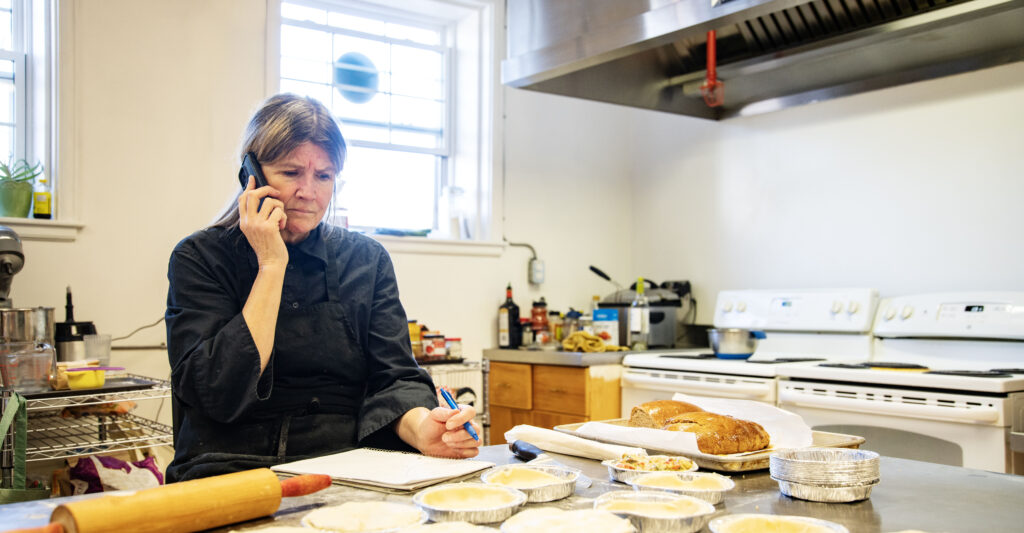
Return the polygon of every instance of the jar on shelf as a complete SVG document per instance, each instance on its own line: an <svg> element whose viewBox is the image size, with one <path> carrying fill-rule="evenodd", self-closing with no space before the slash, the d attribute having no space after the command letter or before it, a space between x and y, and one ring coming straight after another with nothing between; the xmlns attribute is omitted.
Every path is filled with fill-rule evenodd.
<svg viewBox="0 0 1024 533"><path fill-rule="evenodd" d="M445 341L447 357L450 359L457 359L462 358L462 343L461 338L451 337L453 338L446 338Z"/></svg>
<svg viewBox="0 0 1024 533"><path fill-rule="evenodd" d="M421 329L416 320L408 320L408 329L414 357L423 357L424 353L421 337Z"/></svg>
<svg viewBox="0 0 1024 533"><path fill-rule="evenodd" d="M534 338L533 331L531 327L531 319L525 317L520 319L520 323L521 341L520 348L529 348L533 343Z"/></svg>
<svg viewBox="0 0 1024 533"><path fill-rule="evenodd" d="M446 356L445 339L443 335L439 334L426 334L422 336L424 355L430 359L442 358Z"/></svg>

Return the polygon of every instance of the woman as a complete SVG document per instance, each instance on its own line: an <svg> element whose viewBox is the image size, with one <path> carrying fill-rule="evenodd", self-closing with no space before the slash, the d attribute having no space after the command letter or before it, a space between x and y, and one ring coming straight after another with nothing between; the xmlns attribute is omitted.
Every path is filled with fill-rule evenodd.
<svg viewBox="0 0 1024 533"><path fill-rule="evenodd" d="M322 222L335 191L335 180L345 160L345 142L327 107L312 99L283 93L267 100L248 125L241 153L254 152L268 184L257 189L251 176L236 205L211 226L178 243L170 259L166 320L175 416L175 457L166 472L170 482L258 467L365 446L414 449L426 454L450 457L472 457L480 444L462 426L476 414L470 406L460 411L439 407L432 380L412 359L406 315L399 301L394 269L384 248L374 240Z"/></svg>

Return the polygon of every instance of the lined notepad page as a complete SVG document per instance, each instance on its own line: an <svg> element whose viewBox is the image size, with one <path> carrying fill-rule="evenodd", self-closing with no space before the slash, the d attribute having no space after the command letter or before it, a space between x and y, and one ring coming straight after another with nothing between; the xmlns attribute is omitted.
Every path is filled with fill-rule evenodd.
<svg viewBox="0 0 1024 533"><path fill-rule="evenodd" d="M494 466L492 462L472 460L436 458L418 454L366 448L358 448L345 452L273 466L272 471L294 474L326 474L339 481L355 482L367 485L406 490L412 490L435 483L464 476Z"/></svg>

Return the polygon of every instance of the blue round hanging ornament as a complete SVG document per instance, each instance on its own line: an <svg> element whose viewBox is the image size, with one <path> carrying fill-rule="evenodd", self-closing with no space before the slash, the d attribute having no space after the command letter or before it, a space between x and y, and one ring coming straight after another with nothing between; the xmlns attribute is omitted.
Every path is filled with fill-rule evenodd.
<svg viewBox="0 0 1024 533"><path fill-rule="evenodd" d="M365 103L372 99L377 92L379 81L379 74L373 62L364 54L357 52L349 52L338 58L334 68L334 82L341 87L337 88L345 99L354 103ZM355 87L365 90L353 90L348 87Z"/></svg>

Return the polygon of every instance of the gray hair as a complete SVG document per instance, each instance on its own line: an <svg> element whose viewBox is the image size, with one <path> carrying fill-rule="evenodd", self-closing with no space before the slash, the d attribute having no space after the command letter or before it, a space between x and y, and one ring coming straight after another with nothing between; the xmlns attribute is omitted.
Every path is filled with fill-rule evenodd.
<svg viewBox="0 0 1024 533"><path fill-rule="evenodd" d="M264 102L250 120L245 132L239 156L239 165L247 152L253 152L260 164L274 163L285 157L304 142L310 142L324 150L338 173L342 170L347 153L346 144L336 121L327 107L313 98L287 93L282 93L271 97ZM212 225L218 227L228 227L237 226L239 219L237 203L226 209Z"/></svg>

